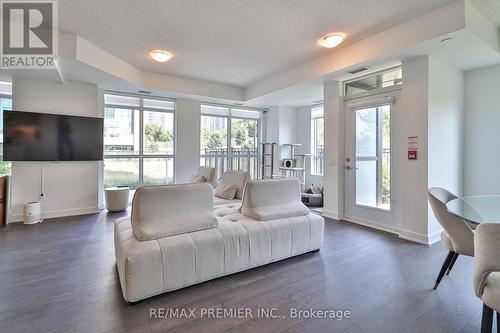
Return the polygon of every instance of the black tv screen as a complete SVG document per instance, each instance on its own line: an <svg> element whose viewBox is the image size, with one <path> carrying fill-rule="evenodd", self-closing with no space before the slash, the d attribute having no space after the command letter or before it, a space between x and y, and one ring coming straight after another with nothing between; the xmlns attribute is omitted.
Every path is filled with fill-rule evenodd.
<svg viewBox="0 0 500 333"><path fill-rule="evenodd" d="M4 111L3 116L4 141L3 146L4 161L91 161L103 159L103 118L97 118L15 111Z"/></svg>

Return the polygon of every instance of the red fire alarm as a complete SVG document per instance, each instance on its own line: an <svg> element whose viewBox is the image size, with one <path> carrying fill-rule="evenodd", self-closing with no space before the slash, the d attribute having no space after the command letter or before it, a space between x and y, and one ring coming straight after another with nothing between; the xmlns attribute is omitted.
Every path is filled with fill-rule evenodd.
<svg viewBox="0 0 500 333"><path fill-rule="evenodd" d="M415 150L409 150L408 153L408 160L417 160L417 151Z"/></svg>

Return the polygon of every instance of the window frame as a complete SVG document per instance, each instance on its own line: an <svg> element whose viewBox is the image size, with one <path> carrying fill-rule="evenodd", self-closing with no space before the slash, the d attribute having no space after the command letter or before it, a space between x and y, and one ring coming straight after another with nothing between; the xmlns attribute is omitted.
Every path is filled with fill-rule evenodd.
<svg viewBox="0 0 500 333"><path fill-rule="evenodd" d="M392 67L391 67L380 70L367 74L352 78L343 82L343 92L344 100L348 100L353 99L369 96L388 91L392 91L396 89L400 89L402 85L402 77L400 82L388 86L367 90L367 91L350 94L348 94L348 85L351 83L374 77L388 73L394 72L399 70L402 72L402 65L397 65Z"/></svg>
<svg viewBox="0 0 500 333"><path fill-rule="evenodd" d="M106 150L104 148L103 161L104 163L103 170L105 170L106 160L113 159L137 159L139 162L138 187L144 186L144 161L148 159L173 159L173 174L171 183L175 183L176 175L177 134L176 111L176 99L154 96L146 96L138 94L132 94L110 91L104 91L102 96L103 106L103 118L105 121L105 112L106 108L125 109L133 111L137 110L139 113L139 150L138 154L106 154ZM144 118L145 112L161 112L171 114L173 115L173 154L153 154L144 152ZM139 98L139 106L132 106L112 104L105 104L105 95L112 95ZM173 103L173 109L156 109L152 107L144 107L144 100L147 99L168 101ZM105 187L106 180L103 173L103 187Z"/></svg>
<svg viewBox="0 0 500 333"><path fill-rule="evenodd" d="M200 103L200 135L199 139L200 145L200 159L209 157L211 155L202 154L201 149L201 133L202 117L206 116L223 118L227 119L226 124L227 137L226 140L227 154L222 155L225 159L226 171L234 170L233 167L233 156L231 139L232 139L232 119L243 120L253 120L257 122L257 141L255 149L257 153L250 155L238 155L241 157L256 158L256 170L255 179L260 178L260 170L259 166L260 162L260 155L259 153L262 135L263 111L262 109L237 106L209 103ZM209 112L203 112L203 106L225 108L227 109L227 115L213 114ZM233 110L238 110L258 112L259 116L258 118L246 117L239 115L233 115ZM224 171L219 174L223 175Z"/></svg>
<svg viewBox="0 0 500 333"><path fill-rule="evenodd" d="M3 83L10 84L11 88L11 92L10 96L9 94L0 93L0 101L3 99L9 99L11 102L11 108L5 111L12 111L13 109L13 104L12 106L13 101L12 92L12 82L4 81L1 82ZM12 162L3 160L3 132L2 134L2 140L0 140L0 145L2 145L2 149L0 149L0 162L5 163L9 163L10 165L10 173L6 175L10 175L12 172ZM0 121L4 121L2 120L0 119Z"/></svg>
<svg viewBox="0 0 500 333"><path fill-rule="evenodd" d="M311 115L310 119L311 123L311 157L310 161L311 173L310 171L311 176L319 176L324 177L324 139L325 141L324 134L324 104L319 104L311 107ZM316 124L318 119L323 119L323 155L317 155L318 146L316 141L317 137L317 128ZM320 157L323 159L322 173L316 173L317 165L316 167L317 160L315 160ZM314 116L312 109L321 107L323 111L320 116Z"/></svg>

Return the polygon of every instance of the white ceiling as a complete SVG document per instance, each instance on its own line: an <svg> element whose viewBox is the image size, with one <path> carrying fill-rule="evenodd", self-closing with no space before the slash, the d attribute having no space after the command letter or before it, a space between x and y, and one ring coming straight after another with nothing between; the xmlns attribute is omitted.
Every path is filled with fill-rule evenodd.
<svg viewBox="0 0 500 333"><path fill-rule="evenodd" d="M471 0L472 4L477 8L494 24L498 27L500 28L500 0Z"/></svg>
<svg viewBox="0 0 500 333"><path fill-rule="evenodd" d="M246 87L261 79L280 72L307 61L326 54L329 50L318 47L315 42L323 33L341 31L348 34L346 45L362 39L451 2L450 0L272 0L117 0L59 0L59 25L61 30L79 35L142 70ZM154 48L166 48L176 55L170 62L159 64L148 58L148 51ZM478 2L495 2L499 0L474 0Z"/></svg>

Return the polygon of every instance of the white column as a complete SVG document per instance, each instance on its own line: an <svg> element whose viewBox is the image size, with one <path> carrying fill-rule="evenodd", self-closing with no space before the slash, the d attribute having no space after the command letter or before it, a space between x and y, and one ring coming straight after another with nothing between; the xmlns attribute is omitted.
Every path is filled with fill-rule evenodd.
<svg viewBox="0 0 500 333"><path fill-rule="evenodd" d="M325 165L324 176L324 206L323 215L335 219L340 219L343 215L344 189L344 117L342 97L342 83L338 81L333 81L324 83L324 90L325 142L324 161Z"/></svg>
<svg viewBox="0 0 500 333"><path fill-rule="evenodd" d="M401 216L400 237L424 244L431 244L439 241L442 228L438 223L428 203L427 194L428 188L436 186L445 188L460 195L463 187L463 97L464 93L463 72L427 55L403 62L402 112L399 125L399 135L401 147L400 155L401 177ZM408 136L418 136L418 160L407 160L407 144Z"/></svg>
<svg viewBox="0 0 500 333"><path fill-rule="evenodd" d="M403 85L401 95L401 114L398 126L400 149L399 155L400 159L401 195L401 216L400 237L406 239L422 243L427 243L428 228L427 223L428 216L427 189L428 172L427 167L428 101L429 59L426 55L403 62ZM408 136L418 136L418 151L417 160L408 160L407 155Z"/></svg>
<svg viewBox="0 0 500 333"><path fill-rule="evenodd" d="M198 101L183 99L177 99L176 104L176 149L176 183L183 183L188 182L193 174L195 174L197 169L200 164L200 142L199 138L200 132L200 102Z"/></svg>

